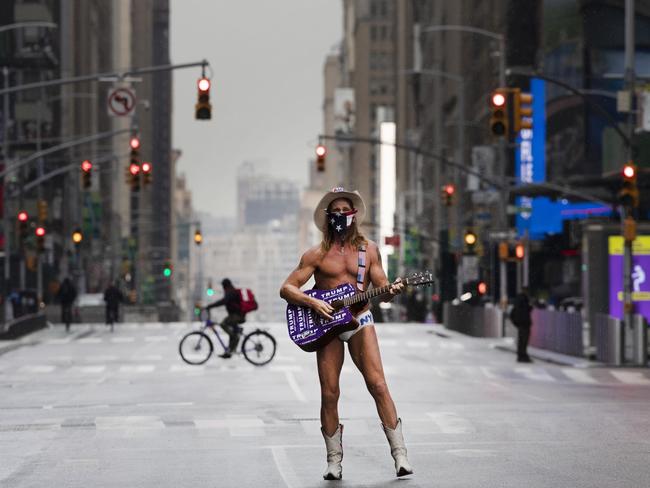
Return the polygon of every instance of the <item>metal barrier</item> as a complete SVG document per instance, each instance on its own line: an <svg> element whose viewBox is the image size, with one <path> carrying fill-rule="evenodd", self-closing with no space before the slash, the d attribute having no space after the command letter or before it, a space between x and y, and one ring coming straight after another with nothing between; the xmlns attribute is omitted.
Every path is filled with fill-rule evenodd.
<svg viewBox="0 0 650 488"><path fill-rule="evenodd" d="M646 366L648 362L648 326L644 316L635 314L633 317L632 344L632 354L631 361L634 366Z"/></svg>
<svg viewBox="0 0 650 488"><path fill-rule="evenodd" d="M530 342L532 346L565 354L580 357L584 355L583 338L583 321L580 313L543 309L533 309L532 314L532 324Z"/></svg>
<svg viewBox="0 0 650 488"><path fill-rule="evenodd" d="M443 323L446 328L452 330L468 335L476 337L501 337L502 324L502 311L495 307L472 306L467 304L461 304L455 305L447 301L443 306Z"/></svg>
<svg viewBox="0 0 650 488"><path fill-rule="evenodd" d="M596 350L596 354L597 360L609 365L619 365L623 364L624 352L624 331L622 321L607 314L595 314L594 326L595 330Z"/></svg>

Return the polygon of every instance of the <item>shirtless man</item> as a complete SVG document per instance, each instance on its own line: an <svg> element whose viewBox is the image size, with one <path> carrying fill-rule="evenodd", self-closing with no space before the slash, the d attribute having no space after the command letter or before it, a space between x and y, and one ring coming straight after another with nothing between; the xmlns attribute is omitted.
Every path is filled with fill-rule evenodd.
<svg viewBox="0 0 650 488"><path fill-rule="evenodd" d="M316 289L330 289L345 283L357 283L357 288L366 290L369 284L378 287L389 285L382 264L377 245L360 234L359 227L365 214L365 205L358 191L348 192L341 188L335 188L323 197L314 212L314 222L323 233L323 239L320 245L309 249L303 255L297 268L288 276L280 291L281 297L293 304L310 307L323 317L331 320L333 309L327 302L306 295L299 289L314 275ZM323 476L325 480L338 480L342 478L342 436L343 426L339 422L338 407L340 374L344 359L344 342L348 342L348 348L353 361L363 376L367 387L373 398L395 462L397 477L414 473L409 463L402 433L402 426L386 383L372 315L367 304L356 317L360 325L354 330L342 333L317 351L317 362L321 391L321 430L326 444L328 465ZM383 296L384 301L389 301L403 290L404 285L398 280L390 286L390 292ZM365 267L360 265L360 253L365 256Z"/></svg>

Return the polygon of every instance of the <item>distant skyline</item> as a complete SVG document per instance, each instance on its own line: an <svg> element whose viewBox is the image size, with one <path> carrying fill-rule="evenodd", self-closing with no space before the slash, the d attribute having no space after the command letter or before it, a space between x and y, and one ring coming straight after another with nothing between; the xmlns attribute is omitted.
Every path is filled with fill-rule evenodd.
<svg viewBox="0 0 650 488"><path fill-rule="evenodd" d="M220 0L208 2L201 0L170 0L170 26L171 63L198 61L204 58L210 62L212 70L211 102L213 107L211 121L194 121L194 105L196 101L196 82L200 74L200 68L175 71L173 91L173 147L182 151L177 170L186 174L195 209L219 216L236 216L236 183L237 167L244 161L264 161L270 173L297 181L301 188L307 183L308 167L322 124L323 66L326 55L340 42L342 34L342 6L340 0L284 0L272 2L261 0Z"/></svg>

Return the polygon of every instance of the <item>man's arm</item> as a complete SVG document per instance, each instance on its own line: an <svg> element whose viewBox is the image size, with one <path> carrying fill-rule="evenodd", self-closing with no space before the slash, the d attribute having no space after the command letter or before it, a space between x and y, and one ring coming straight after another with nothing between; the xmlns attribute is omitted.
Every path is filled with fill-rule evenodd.
<svg viewBox="0 0 650 488"><path fill-rule="evenodd" d="M389 282L383 268L380 252L377 245L371 242L368 246L369 263L370 263L369 271L370 281L375 288L386 286ZM382 301L387 302L392 300L395 296L403 291L404 285L399 277L395 283L391 284L388 293L381 295Z"/></svg>
<svg viewBox="0 0 650 488"><path fill-rule="evenodd" d="M225 305L226 301L226 297L223 298L206 306L206 307L204 308L209 309Z"/></svg>
<svg viewBox="0 0 650 488"><path fill-rule="evenodd" d="M296 305L310 307L322 316L331 320L333 317L330 315L334 310L327 302L311 297L303 293L300 289L311 277L315 272L319 258L319 250L312 248L303 254L298 265L287 278L280 289L280 296L288 302Z"/></svg>

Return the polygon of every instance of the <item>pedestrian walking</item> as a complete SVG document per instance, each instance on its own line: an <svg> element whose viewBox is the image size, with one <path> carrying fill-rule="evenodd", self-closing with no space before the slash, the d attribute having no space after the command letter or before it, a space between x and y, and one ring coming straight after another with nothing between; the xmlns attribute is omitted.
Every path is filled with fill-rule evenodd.
<svg viewBox="0 0 650 488"><path fill-rule="evenodd" d="M104 292L105 310L106 325L112 325L119 320L119 307L124 298L122 293L115 283L111 282Z"/></svg>
<svg viewBox="0 0 650 488"><path fill-rule="evenodd" d="M517 355L517 361L527 363L532 362L527 352L528 345L532 323L531 314L532 307L530 304L527 288L523 287L521 291L515 298L514 304L510 314L511 321L518 330Z"/></svg>
<svg viewBox="0 0 650 488"><path fill-rule="evenodd" d="M363 237L359 227L365 214L365 204L358 191L350 192L340 188L335 188L323 197L314 212L314 222L323 235L321 244L307 250L302 256L297 267L288 277L281 288L280 295L289 303L310 308L330 322L335 309L327 302L304 294L300 288L313 276L317 289L331 289L346 283L356 283L359 290L365 290L371 285L376 288L389 285L382 263L377 244ZM412 474L413 470L407 458L407 452L402 432L402 425L385 379L372 313L367 303L355 317L359 325L353 330L344 332L316 351L316 358L321 390L321 432L325 442L327 457L327 467L323 475L325 480L340 480L342 476L343 449L342 444L343 425L339 423L338 402L340 394L339 381L345 354L345 342L355 364L363 376L368 389L375 402L383 430L388 439L397 477ZM404 284L399 280L389 286L389 292L382 296L384 301L389 301L404 290Z"/></svg>
<svg viewBox="0 0 650 488"><path fill-rule="evenodd" d="M61 320L65 325L66 332L70 331L70 325L72 321L72 307L77 295L77 291L74 285L70 279L67 276L63 281L57 293L57 297L61 307Z"/></svg>

